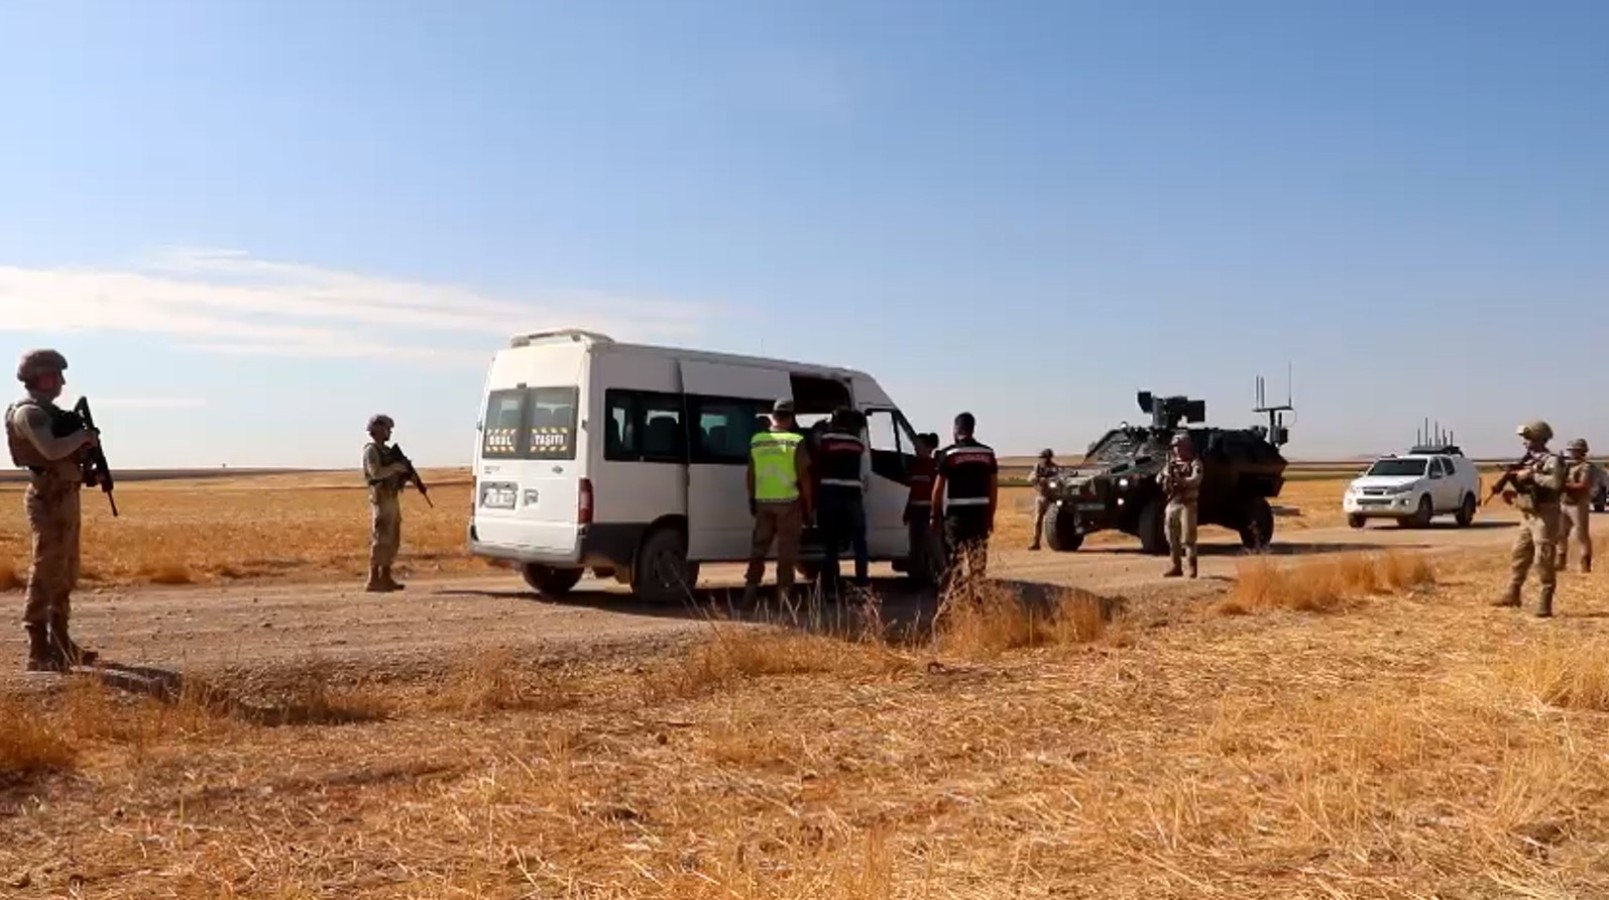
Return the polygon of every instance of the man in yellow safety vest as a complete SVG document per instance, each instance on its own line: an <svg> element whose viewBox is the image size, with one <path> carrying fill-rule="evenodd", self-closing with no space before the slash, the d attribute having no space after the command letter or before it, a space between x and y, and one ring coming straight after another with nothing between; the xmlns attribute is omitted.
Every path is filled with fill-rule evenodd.
<svg viewBox="0 0 1609 900"><path fill-rule="evenodd" d="M793 585L803 527L813 503L809 453L796 426L794 403L784 398L773 405L770 428L752 437L746 481L750 510L754 518L753 535L745 583L744 601L754 602L765 569L766 557L774 539L777 550L777 582L779 594L785 597Z"/></svg>

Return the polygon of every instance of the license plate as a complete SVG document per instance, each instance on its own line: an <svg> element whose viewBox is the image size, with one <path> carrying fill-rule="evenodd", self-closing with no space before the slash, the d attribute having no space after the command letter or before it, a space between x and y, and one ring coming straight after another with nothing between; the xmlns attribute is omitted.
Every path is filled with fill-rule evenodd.
<svg viewBox="0 0 1609 900"><path fill-rule="evenodd" d="M480 507L494 509L515 509L517 502L518 491L517 485L510 483L486 483L481 486Z"/></svg>

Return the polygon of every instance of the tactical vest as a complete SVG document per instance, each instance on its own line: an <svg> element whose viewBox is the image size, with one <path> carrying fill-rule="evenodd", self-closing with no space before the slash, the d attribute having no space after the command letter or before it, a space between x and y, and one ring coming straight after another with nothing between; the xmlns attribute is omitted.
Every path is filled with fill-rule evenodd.
<svg viewBox="0 0 1609 900"><path fill-rule="evenodd" d="M72 455L60 460L52 461L45 457L13 421L13 416L18 409L27 406L39 407L50 416L52 424L52 434L59 437L71 431L75 418L51 404L39 401L30 397L13 403L5 411L5 427L7 442L13 463L20 468L27 468L36 475L50 473L65 479L74 480L80 477L76 460Z"/></svg>
<svg viewBox="0 0 1609 900"><path fill-rule="evenodd" d="M1558 504L1561 499L1561 491L1543 485L1534 480L1518 492L1517 507L1524 511L1533 511L1543 506ZM1547 459L1551 458L1556 466L1567 473L1567 462L1561 455L1546 451L1530 455L1527 464L1534 477L1539 474L1540 463Z"/></svg>
<svg viewBox="0 0 1609 900"><path fill-rule="evenodd" d="M390 448L370 441L364 448L365 472L366 481L370 488L400 491L402 475L393 475L379 478L371 476L367 471L367 452L370 447L375 447L378 451L378 466L385 466L390 464L394 461L393 454Z"/></svg>
<svg viewBox="0 0 1609 900"><path fill-rule="evenodd" d="M860 492L864 486L861 480L861 464L866 445L855 435L840 431L830 430L822 434L814 461L816 469L820 475L819 482L823 488Z"/></svg>
<svg viewBox="0 0 1609 900"><path fill-rule="evenodd" d="M798 499L800 492L796 464L796 454L803 439L802 435L784 431L761 431L752 436L750 449L754 470L754 488L756 502L786 502Z"/></svg>
<svg viewBox="0 0 1609 900"><path fill-rule="evenodd" d="M1199 502L1199 486L1187 487L1185 481L1189 475L1194 461L1188 461L1177 459L1170 459L1164 471L1165 477L1162 485L1165 494L1170 501L1187 504Z"/></svg>

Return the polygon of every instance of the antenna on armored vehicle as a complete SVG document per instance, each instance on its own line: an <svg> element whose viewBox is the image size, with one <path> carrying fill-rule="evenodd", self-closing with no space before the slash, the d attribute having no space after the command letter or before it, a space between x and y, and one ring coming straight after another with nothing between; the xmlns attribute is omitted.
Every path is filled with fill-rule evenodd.
<svg viewBox="0 0 1609 900"><path fill-rule="evenodd" d="M1271 405L1267 404L1265 378L1261 375L1256 376L1256 406L1252 412L1268 415L1268 426L1258 426L1258 430L1263 431L1267 440L1276 447L1282 446L1289 441L1289 429L1284 423L1283 412L1294 412L1291 373L1291 364L1288 362L1287 377L1287 401L1280 405Z"/></svg>

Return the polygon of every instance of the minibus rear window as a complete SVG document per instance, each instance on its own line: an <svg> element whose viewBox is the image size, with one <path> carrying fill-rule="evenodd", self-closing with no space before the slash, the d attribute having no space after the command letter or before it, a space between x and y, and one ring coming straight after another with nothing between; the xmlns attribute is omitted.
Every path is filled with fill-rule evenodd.
<svg viewBox="0 0 1609 900"><path fill-rule="evenodd" d="M482 456L487 458L510 459L568 460L575 459L578 388L573 387L535 387L492 391L488 398L482 433Z"/></svg>

